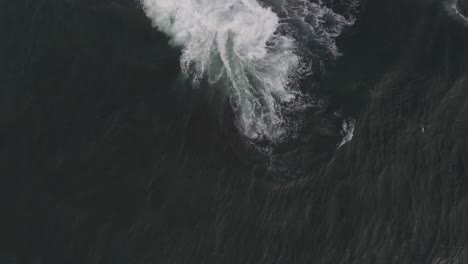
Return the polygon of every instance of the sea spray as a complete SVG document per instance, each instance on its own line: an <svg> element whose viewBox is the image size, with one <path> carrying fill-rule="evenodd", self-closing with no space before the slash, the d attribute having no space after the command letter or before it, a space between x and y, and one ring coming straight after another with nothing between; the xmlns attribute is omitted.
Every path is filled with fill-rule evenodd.
<svg viewBox="0 0 468 264"><path fill-rule="evenodd" d="M290 126L284 116L285 109L290 110L294 108L302 109L308 105L303 100L304 96L296 87L297 80L308 72L310 63L304 54L311 53L302 43L305 36L316 41L334 56L338 55L334 40L341 32L342 28L355 22L334 13L320 2L314 3L303 1L282 1L278 12L280 16L269 7L253 0L143 0L144 10L155 26L170 37L170 45L182 48L181 65L183 73L191 77L194 85L198 85L201 79L205 78L212 84L221 82L230 92L230 101L236 115L236 124L241 133L249 139L265 138L274 141L285 135ZM298 24L307 34L294 32Z"/></svg>

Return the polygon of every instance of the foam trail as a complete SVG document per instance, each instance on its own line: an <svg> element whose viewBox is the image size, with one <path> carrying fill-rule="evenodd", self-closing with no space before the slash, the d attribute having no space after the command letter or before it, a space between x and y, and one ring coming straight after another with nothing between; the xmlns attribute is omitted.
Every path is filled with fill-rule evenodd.
<svg viewBox="0 0 468 264"><path fill-rule="evenodd" d="M342 140L338 146L337 149L341 148L342 146L351 141L354 136L355 124L355 120L351 119L345 119L342 124L342 129L341 133L343 137Z"/></svg>
<svg viewBox="0 0 468 264"><path fill-rule="evenodd" d="M466 1L464 3L463 0L450 0L448 7L448 11L454 16L465 23L465 25L468 25L468 16L462 11L460 10L463 9L459 7L463 6L466 10L468 5ZM465 10L464 10L465 12L467 11Z"/></svg>
<svg viewBox="0 0 468 264"><path fill-rule="evenodd" d="M295 89L293 84L305 71L303 60L293 34L288 34L287 19L294 19L310 27L309 31L313 32L332 52L337 53L333 40L341 31L342 23L338 22L333 25L334 31L319 30L330 19L325 19L332 11L321 7L321 3L312 5L304 1L294 1L293 8L285 12L285 17L281 18L269 8L261 5L255 0L142 0L145 12L157 28L169 36L171 45L182 48L181 65L183 72L193 78L194 85L204 77L212 84L221 82L230 89L230 100L237 117L236 124L241 133L250 139L263 138L274 140L280 138L287 130L286 122L282 112L283 108L301 105L300 99L302 95ZM312 14L317 13L315 24L306 21ZM289 5L284 1L282 8Z"/></svg>

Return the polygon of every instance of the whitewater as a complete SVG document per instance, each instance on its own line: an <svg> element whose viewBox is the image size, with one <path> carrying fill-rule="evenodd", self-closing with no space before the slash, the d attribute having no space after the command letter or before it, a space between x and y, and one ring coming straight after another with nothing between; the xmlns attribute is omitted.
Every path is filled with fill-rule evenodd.
<svg viewBox="0 0 468 264"><path fill-rule="evenodd" d="M309 74L313 55L317 53L305 45L309 40L315 41L314 50L321 46L321 52L335 57L340 55L336 46L335 40L341 34L342 30L354 23L354 17L345 17L335 13L321 1L312 1L299 0L259 2L252 0L143 0L142 4L146 14L152 21L154 26L170 38L170 45L181 48L182 52L180 60L182 72L191 79L195 88L205 79L211 85L219 84L229 90L229 100L236 116L236 125L242 135L250 139L265 138L271 140L277 140L286 134L290 126L284 112L298 111L307 107L307 97L297 87L298 80Z"/></svg>

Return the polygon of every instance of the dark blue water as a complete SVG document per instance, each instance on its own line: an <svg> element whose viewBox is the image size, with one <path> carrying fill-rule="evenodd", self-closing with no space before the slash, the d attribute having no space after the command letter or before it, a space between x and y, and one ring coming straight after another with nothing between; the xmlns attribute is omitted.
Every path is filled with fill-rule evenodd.
<svg viewBox="0 0 468 264"><path fill-rule="evenodd" d="M442 1L362 0L356 25L343 33L338 42L343 57L326 62L326 72L315 68L315 74L303 80L301 89L326 99L326 104L291 117L304 121L298 136L278 144L262 141L249 143L235 127L235 115L222 90L202 85L196 90L180 75L179 50L169 46L167 37L153 28L138 3L130 0L98 1L17 0L0 2L0 210L0 263L139 263L402 263L468 263L468 29L462 19L453 15ZM344 118L355 119L354 138L337 150L342 137L340 131ZM459 11L465 12L466 3L460 0ZM335 3L336 12L340 12L340 3Z"/></svg>

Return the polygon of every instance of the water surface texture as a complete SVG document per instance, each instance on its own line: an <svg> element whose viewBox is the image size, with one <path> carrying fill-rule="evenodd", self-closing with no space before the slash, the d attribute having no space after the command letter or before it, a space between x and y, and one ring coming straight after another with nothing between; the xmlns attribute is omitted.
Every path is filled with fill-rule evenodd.
<svg viewBox="0 0 468 264"><path fill-rule="evenodd" d="M468 264L468 0L54 0L0 1L0 213L0 264L329 264Z"/></svg>

